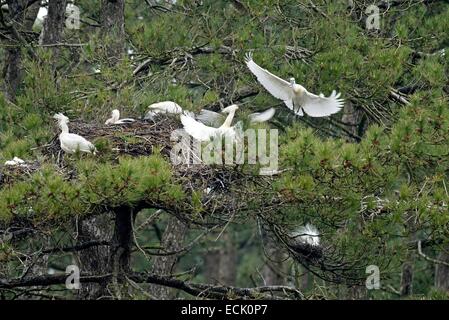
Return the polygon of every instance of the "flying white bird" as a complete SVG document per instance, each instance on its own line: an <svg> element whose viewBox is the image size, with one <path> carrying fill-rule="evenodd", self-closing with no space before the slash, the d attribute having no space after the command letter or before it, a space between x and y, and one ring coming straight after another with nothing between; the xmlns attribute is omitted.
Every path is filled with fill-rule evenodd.
<svg viewBox="0 0 449 320"><path fill-rule="evenodd" d="M58 124L61 130L61 134L59 136L60 143L61 149L68 153L74 153L78 151L96 154L96 149L94 145L83 137L77 134L69 133L69 129L67 124L69 123L69 119L64 115L62 113L54 114L54 119L58 120Z"/></svg>
<svg viewBox="0 0 449 320"><path fill-rule="evenodd" d="M111 114L111 118L107 119L105 123L106 125L113 124L122 124L134 122L135 120L130 118L126 118L120 119L120 114L119 110L115 109L114 109Z"/></svg>
<svg viewBox="0 0 449 320"><path fill-rule="evenodd" d="M306 224L306 226L301 226L297 228L294 232L290 233L290 237L294 238L294 240L304 244L307 244L313 246L319 246L320 244L320 235L318 231L314 226L310 224Z"/></svg>
<svg viewBox="0 0 449 320"><path fill-rule="evenodd" d="M264 69L255 63L252 58L252 53L248 53L245 60L249 69L257 78L257 79L268 92L275 97L281 100L296 114L300 116L304 116L304 112L311 117L324 117L338 112L343 106L343 99L340 99L340 93L337 94L334 89L329 97L325 97L322 93L320 95L316 95L307 91L303 86L296 84L294 78L290 78L290 83L284 80Z"/></svg>
<svg viewBox="0 0 449 320"><path fill-rule="evenodd" d="M183 125L186 132L194 138L200 141L208 141L215 137L220 137L224 136L229 137L233 139L236 138L236 129L240 127L241 123L240 122L233 126L231 126L236 110L238 110L238 105L230 105L221 111L225 113L228 113L228 115L221 126L217 128L207 126L201 122L195 120L192 114L186 112L181 115L181 121Z"/></svg>
<svg viewBox="0 0 449 320"><path fill-rule="evenodd" d="M179 114L183 111L181 107L176 103L172 101L162 101L164 102L160 102L152 104L148 107L149 111L145 115L144 119L148 119L153 120L156 115L162 113Z"/></svg>
<svg viewBox="0 0 449 320"><path fill-rule="evenodd" d="M26 166L25 161L17 157L15 157L11 160L9 160L4 163L5 166L18 166L16 165L22 166Z"/></svg>

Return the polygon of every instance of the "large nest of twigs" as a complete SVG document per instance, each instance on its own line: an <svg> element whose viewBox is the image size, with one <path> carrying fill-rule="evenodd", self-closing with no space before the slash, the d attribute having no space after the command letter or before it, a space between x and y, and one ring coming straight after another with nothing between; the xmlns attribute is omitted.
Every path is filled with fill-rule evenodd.
<svg viewBox="0 0 449 320"><path fill-rule="evenodd" d="M96 156L80 154L79 157L92 157L114 162L121 156L127 155L133 157L152 155L157 147L160 152L171 164L170 155L172 148L177 141L172 141L171 136L174 131L183 127L178 118L171 115L160 115L153 121L137 120L131 123L116 125L108 125L77 120L69 122L69 132L79 134L95 144L98 150ZM200 164L172 164L174 177L181 182L187 192L202 191L205 198L216 198L217 194L221 194L220 199L228 193L231 200L233 199L231 188L243 185L256 178L252 173L244 172L237 166L210 165ZM59 131L55 123L54 136L50 142L41 148L43 156L51 163L55 164L60 171L68 179L77 178L73 166L68 165L68 160L76 155L66 155L60 148ZM15 166L1 170L0 184L8 183L22 179L35 171L39 170L41 163L29 163L23 166Z"/></svg>
<svg viewBox="0 0 449 320"><path fill-rule="evenodd" d="M81 135L95 144L98 150L97 155L85 154L66 154L61 150L59 138L59 130L55 124L54 136L49 143L40 148L43 158L40 162L31 163L27 162L25 166L16 166L8 168L0 168L0 186L24 179L34 172L39 171L43 163L54 165L65 179L76 179L77 173L72 161L78 157L97 159L102 162L116 162L122 156L138 157L152 155L157 148L171 165L174 179L181 185L188 196L199 195L204 208L202 219L206 216L225 222L230 217L247 205L246 185L254 185L256 179L260 185L265 179L255 175L241 166L235 165L208 165L203 163L193 164L172 164L170 157L171 151L174 145L180 141L171 141L173 131L181 129L182 125L176 116L162 115L152 121L137 120L133 123L117 125L107 125L95 123L88 123L76 120L69 123L69 132ZM185 217L190 205L187 200L185 208L177 209L181 219Z"/></svg>
<svg viewBox="0 0 449 320"><path fill-rule="evenodd" d="M280 226L273 225L271 230L273 234L286 248L292 257L304 264L308 264L315 265L320 264L323 257L323 252L325 249L323 245L313 245L303 241L300 239L292 236L291 233L286 230Z"/></svg>
<svg viewBox="0 0 449 320"><path fill-rule="evenodd" d="M299 261L310 263L318 263L323 256L323 247L321 246L313 245L296 240L288 242L287 244L293 256Z"/></svg>
<svg viewBox="0 0 449 320"><path fill-rule="evenodd" d="M0 187L4 185L11 184L25 179L35 172L40 169L41 164L37 161L27 161L22 164L14 165L0 165Z"/></svg>
<svg viewBox="0 0 449 320"><path fill-rule="evenodd" d="M171 149L172 143L170 139L172 132L181 127L181 123L175 117L165 116L160 116L154 121L136 120L135 122L117 125L107 125L95 123L88 123L76 120L69 123L69 129L71 133L79 134L95 144L108 142L109 146L104 146L112 151L112 157L116 157L125 154L133 156L149 155L153 153L155 147L159 147L163 155L168 155ZM61 159L61 150L58 137L59 133L55 125L55 136L43 150L44 155L57 159Z"/></svg>
<svg viewBox="0 0 449 320"><path fill-rule="evenodd" d="M88 123L76 120L69 123L69 129L71 133L79 134L95 144L99 149L97 157L109 157L112 162L122 155L139 156L151 155L157 147L170 163L170 153L175 142L171 140L172 133L177 129L181 129L182 125L177 117L170 115L160 115L153 121L137 120L131 123L116 125L107 125L95 123ZM235 167L229 166L199 164L187 164L173 165L174 176L185 180L185 186L193 190L204 190L208 193L224 190L229 191L229 185L237 180L248 179L251 175L244 174ZM63 152L60 147L59 132L55 127L55 136L43 149L43 155L55 161L61 168L65 167Z"/></svg>

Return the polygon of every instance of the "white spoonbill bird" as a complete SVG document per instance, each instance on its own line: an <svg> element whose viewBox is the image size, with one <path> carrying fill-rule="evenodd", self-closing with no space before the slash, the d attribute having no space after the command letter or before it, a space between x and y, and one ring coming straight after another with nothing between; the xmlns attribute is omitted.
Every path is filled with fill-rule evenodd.
<svg viewBox="0 0 449 320"><path fill-rule="evenodd" d="M111 114L111 118L107 119L105 123L106 125L113 124L120 124L131 123L135 121L135 120L130 118L126 118L120 119L120 112L118 109L114 109Z"/></svg>
<svg viewBox="0 0 449 320"><path fill-rule="evenodd" d="M299 227L293 232L290 235L294 240L304 244L307 244L313 246L319 246L320 244L320 235L317 229L312 225L308 223L306 226L301 226Z"/></svg>
<svg viewBox="0 0 449 320"><path fill-rule="evenodd" d="M69 133L69 129L67 124L68 124L70 119L61 113L57 113L59 114L55 114L53 118L56 119L61 130L61 134L59 136L60 143L61 149L68 153L74 153L78 151L96 154L96 149L94 145L83 137L77 134Z"/></svg>
<svg viewBox="0 0 449 320"><path fill-rule="evenodd" d="M182 113L183 109L176 103L172 101L164 101L162 102L154 103L149 106L148 107L149 111L145 115L144 119L148 119L153 120L156 115L162 113L178 114Z"/></svg>
<svg viewBox="0 0 449 320"><path fill-rule="evenodd" d="M275 97L281 100L296 114L300 116L304 116L304 112L311 117L324 117L338 112L343 106L343 99L340 99L340 93L337 94L334 89L329 97L325 97L322 93L320 95L316 95L307 91L303 86L296 84L294 78L290 78L290 82L284 80L264 69L255 63L252 58L252 53L247 53L245 61L249 69L257 78L257 79L268 92Z"/></svg>
<svg viewBox="0 0 449 320"><path fill-rule="evenodd" d="M221 136L231 137L233 140L236 136L236 127L238 127L242 124L240 122L233 126L231 126L236 110L238 110L238 106L234 104L223 109L221 112L228 113L228 115L221 126L217 128L207 126L204 124L196 120L191 114L186 112L180 116L183 125L186 132L194 138L200 141L208 141L216 137L223 137Z"/></svg>
<svg viewBox="0 0 449 320"><path fill-rule="evenodd" d="M220 113L216 112L205 109L202 109L196 117L197 120L207 125L217 127L221 125L226 117L222 114L225 113L226 108ZM254 113L248 115L251 123L260 123L265 122L269 120L274 116L275 112L275 108L271 108L262 112L258 112Z"/></svg>

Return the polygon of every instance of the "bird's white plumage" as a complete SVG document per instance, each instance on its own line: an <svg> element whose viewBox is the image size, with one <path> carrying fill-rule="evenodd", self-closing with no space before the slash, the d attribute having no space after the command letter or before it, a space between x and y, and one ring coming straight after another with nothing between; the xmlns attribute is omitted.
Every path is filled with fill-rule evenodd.
<svg viewBox="0 0 449 320"><path fill-rule="evenodd" d="M236 124L235 126L231 126L234 115L239 106L236 105L232 105L222 110L228 114L223 124L219 128L210 127L194 119L193 115L186 112L181 115L181 121L183 125L186 132L194 138L200 141L208 141L217 137L221 137L225 136L234 139L236 136L236 127L240 127L240 123Z"/></svg>
<svg viewBox="0 0 449 320"><path fill-rule="evenodd" d="M69 133L68 125L69 121L67 117L60 113L54 115L54 119L56 119L61 130L61 134L59 136L60 143L61 149L68 153L76 153L77 151L96 154L96 149L94 145L83 137L77 134Z"/></svg>
<svg viewBox="0 0 449 320"><path fill-rule="evenodd" d="M297 228L290 235L294 240L304 244L307 244L313 246L319 246L320 244L320 235L316 227L308 223L306 226L301 226Z"/></svg>
<svg viewBox="0 0 449 320"><path fill-rule="evenodd" d="M181 114L180 118L186 132L194 138L200 141L208 141L212 138L218 133L217 128L207 126L200 122L195 120L190 114Z"/></svg>
<svg viewBox="0 0 449 320"><path fill-rule="evenodd" d="M9 160L4 163L5 166L26 166L25 161L20 158L16 157L15 157L11 160Z"/></svg>
<svg viewBox="0 0 449 320"><path fill-rule="evenodd" d="M253 113L249 115L250 122L253 123L262 123L268 121L273 117L275 113L275 109L274 108L270 108L266 110L267 111Z"/></svg>
<svg viewBox="0 0 449 320"><path fill-rule="evenodd" d="M200 122L206 125L214 127L219 127L223 122L226 116L222 114L225 113L228 107L221 111L221 113L216 112L204 109L203 108L197 116L196 114L196 119ZM271 108L263 112L258 112L249 114L248 117L251 123L260 123L265 122L269 120L274 116L275 112L275 108Z"/></svg>
<svg viewBox="0 0 449 320"><path fill-rule="evenodd" d="M113 124L117 121L119 120L120 116L119 110L115 109L114 109L111 114L111 118L107 119L105 123L106 125Z"/></svg>
<svg viewBox="0 0 449 320"><path fill-rule="evenodd" d="M76 134L70 133L61 133L59 137L60 139L61 147L65 152L70 153L74 153L78 151L95 154L96 152L95 146L90 142L83 137Z"/></svg>
<svg viewBox="0 0 449 320"><path fill-rule="evenodd" d="M340 93L337 94L335 89L329 97L325 97L323 94L317 95L309 92L302 86L295 83L293 77L290 83L269 72L269 71L259 66L253 61L251 53L246 54L246 63L250 71L255 75L257 79L268 92L285 103L289 109L299 116L303 116L304 112L312 117L321 117L328 116L337 112L340 111L343 106L343 99L340 99Z"/></svg>
<svg viewBox="0 0 449 320"><path fill-rule="evenodd" d="M304 96L304 101L301 105L305 112L307 114L312 117L319 117L328 116L335 113L339 112L343 105L343 100L339 98L342 93L338 93L338 95L334 89L329 97L324 97L323 93L318 96L314 94L307 91Z"/></svg>
<svg viewBox="0 0 449 320"><path fill-rule="evenodd" d="M182 113L183 109L176 103L172 101L164 101L162 102L154 103L147 107L149 109L144 118L147 119L152 119L158 114L165 113L174 114L178 114Z"/></svg>
<svg viewBox="0 0 449 320"><path fill-rule="evenodd" d="M246 62L247 66L251 72L255 75L257 79L267 91L275 97L279 99L284 101L292 99L293 93L290 83L269 72L269 71L261 67L254 62L252 58L252 54L248 53L246 56Z"/></svg>
<svg viewBox="0 0 449 320"><path fill-rule="evenodd" d="M118 109L114 109L111 113L111 118L107 119L105 123L106 125L115 124L124 124L134 122L135 120L131 118L126 118L120 119L120 112Z"/></svg>

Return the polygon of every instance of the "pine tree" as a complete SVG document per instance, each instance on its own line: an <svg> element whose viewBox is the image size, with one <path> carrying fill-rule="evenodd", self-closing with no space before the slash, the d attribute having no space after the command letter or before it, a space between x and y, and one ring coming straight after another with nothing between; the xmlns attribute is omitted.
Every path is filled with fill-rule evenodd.
<svg viewBox="0 0 449 320"><path fill-rule="evenodd" d="M162 299L177 297L228 298L359 298L390 299L400 297L448 298L447 280L449 228L447 179L449 163L448 54L449 4L445 1L375 1L375 8L370 1L280 1L258 0L220 1L75 1L49 0L48 15L42 26L33 25L40 2L2 1L0 20L0 55L3 66L0 102L0 164L17 156L25 160L25 165L0 166L0 297L61 298ZM276 106L276 118L255 128L279 128L279 175L258 176L258 168L250 165L175 165L170 161L171 133L182 126L178 118L167 115L157 118L154 123L139 120L123 127L102 125L114 108L127 117L140 118L152 102L172 100L193 113L203 108L217 111L232 103L240 104L239 117ZM342 93L346 105L341 112L326 118L297 117L262 87L245 66L244 57L250 50L259 65L286 79L292 76L312 92L329 94L335 89ZM92 140L98 151L97 155L66 154L59 149L58 129L51 116L61 111L71 119L70 130ZM295 228L311 223L320 231L320 245L314 246L291 238ZM81 290L63 290L70 264L80 268ZM67 27L65 12L67 2L80 10L80 30ZM380 290L367 290L368 266L376 266L380 272ZM26 291L31 285L40 291Z"/></svg>

